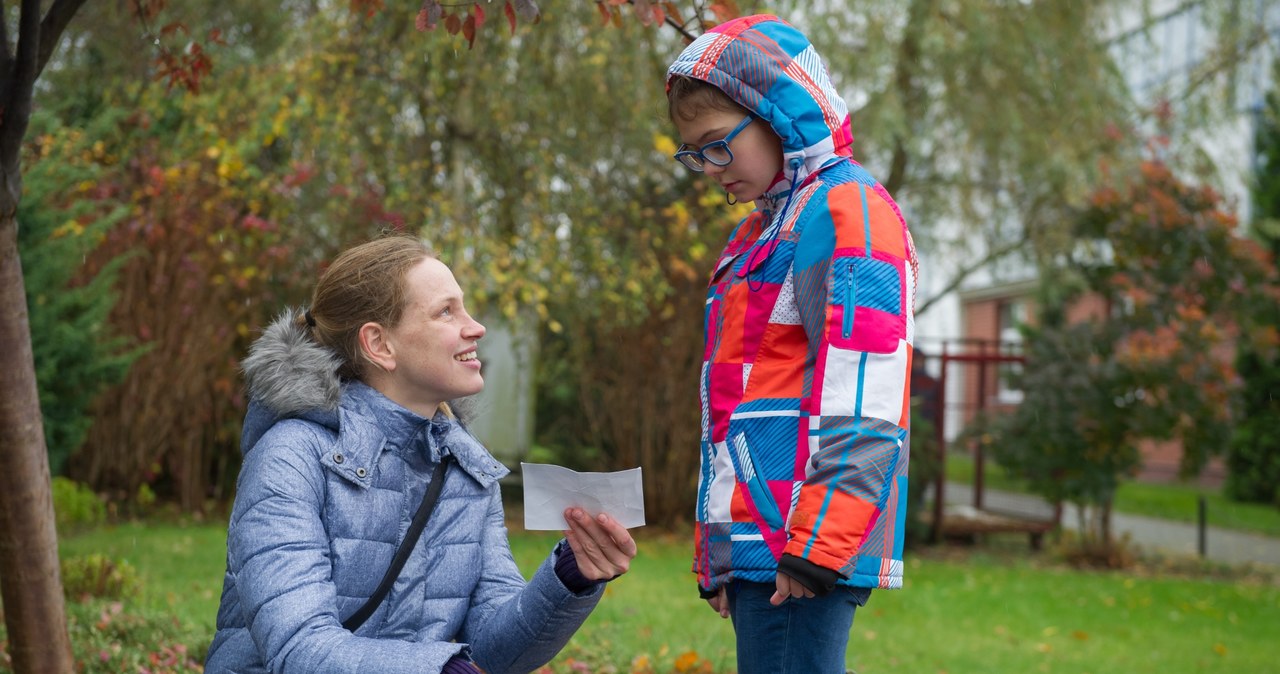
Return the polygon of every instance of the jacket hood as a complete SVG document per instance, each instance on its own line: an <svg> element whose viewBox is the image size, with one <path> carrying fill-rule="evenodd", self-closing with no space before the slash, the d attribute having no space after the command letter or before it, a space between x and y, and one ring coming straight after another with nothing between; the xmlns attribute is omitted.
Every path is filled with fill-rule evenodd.
<svg viewBox="0 0 1280 674"><path fill-rule="evenodd" d="M767 122L781 139L784 156L784 180L775 185L776 190L786 190L789 184L802 184L808 176L826 166L852 156L853 139L847 105L832 85L821 58L804 34L781 19L770 15L754 15L733 20L712 28L689 45L668 68L667 81L676 76L685 76L708 82L727 94L734 101Z"/></svg>
<svg viewBox="0 0 1280 674"><path fill-rule="evenodd" d="M265 330L262 336L254 342L242 364L250 399L256 401L277 417L295 417L305 412L335 410L339 402L341 382L337 372L343 361L338 354L314 341L307 333L306 328L298 325L294 319L300 311L286 308Z"/></svg>
<svg viewBox="0 0 1280 674"><path fill-rule="evenodd" d="M287 309L270 324L250 348L248 357L242 362L249 398L248 408L242 429L241 451L247 455L270 428L282 419L295 418L318 424L338 435L357 439L347 444L352 452L368 451L370 456L352 455L351 466L368 465L387 440L399 442L429 430L431 461L439 460L438 447L448 446L463 468L485 486L508 473L464 427L459 408L469 407L468 401L449 401L455 417L438 414L432 419L426 419L392 401L360 381L343 382L337 372L343 360L336 352L315 342L295 320L301 310Z"/></svg>

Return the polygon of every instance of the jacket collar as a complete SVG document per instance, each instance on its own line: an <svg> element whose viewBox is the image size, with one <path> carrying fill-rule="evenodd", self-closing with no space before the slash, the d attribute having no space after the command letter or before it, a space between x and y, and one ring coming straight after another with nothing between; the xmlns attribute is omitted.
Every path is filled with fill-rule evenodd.
<svg viewBox="0 0 1280 674"><path fill-rule="evenodd" d="M431 420L403 407L362 382L354 381L343 386L338 431L340 446L347 448L348 455L342 463L352 462L348 469L336 464L333 468L349 477L354 474L359 484L368 484L359 474L359 468L372 465L383 450L422 451L423 459L433 464L441 461L445 453L453 455L459 467L486 488L509 473L508 469L495 459L465 428L457 419L440 412Z"/></svg>

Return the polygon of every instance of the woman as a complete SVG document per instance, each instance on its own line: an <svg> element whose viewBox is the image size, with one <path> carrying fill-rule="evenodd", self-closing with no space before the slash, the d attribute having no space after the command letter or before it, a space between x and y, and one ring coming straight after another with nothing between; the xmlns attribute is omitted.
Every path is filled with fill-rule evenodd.
<svg viewBox="0 0 1280 674"><path fill-rule="evenodd" d="M360 245L340 255L319 279L309 311L285 313L254 344L244 366L251 401L242 439L244 458L228 532L227 567L216 633L207 658L205 672L441 672L452 674L526 672L545 664L561 649L598 602L606 581L626 572L637 547L625 528L604 514L593 517L577 508L566 511L567 535L526 584L508 547L498 480L508 472L464 429L447 401L479 392L484 387L476 345L486 330L465 311L462 292L449 269L416 239L395 235ZM389 591L360 626L343 627L375 593L438 469L444 470L438 502Z"/></svg>

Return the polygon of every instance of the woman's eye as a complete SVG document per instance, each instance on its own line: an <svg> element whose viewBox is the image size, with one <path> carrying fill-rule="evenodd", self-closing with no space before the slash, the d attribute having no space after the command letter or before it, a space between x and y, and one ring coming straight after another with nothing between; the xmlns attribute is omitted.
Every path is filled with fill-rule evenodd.
<svg viewBox="0 0 1280 674"><path fill-rule="evenodd" d="M440 312L441 317L442 316L451 316L453 312L451 308L447 307Z"/></svg>

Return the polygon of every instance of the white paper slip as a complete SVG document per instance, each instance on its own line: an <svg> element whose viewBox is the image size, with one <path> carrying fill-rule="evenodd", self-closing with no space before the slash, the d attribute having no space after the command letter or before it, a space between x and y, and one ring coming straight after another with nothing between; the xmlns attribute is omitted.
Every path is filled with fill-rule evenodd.
<svg viewBox="0 0 1280 674"><path fill-rule="evenodd" d="M641 467L615 472L579 472L557 465L522 462L525 530L565 530L569 528L563 514L568 507L579 507L591 514L606 513L628 528L645 525Z"/></svg>

